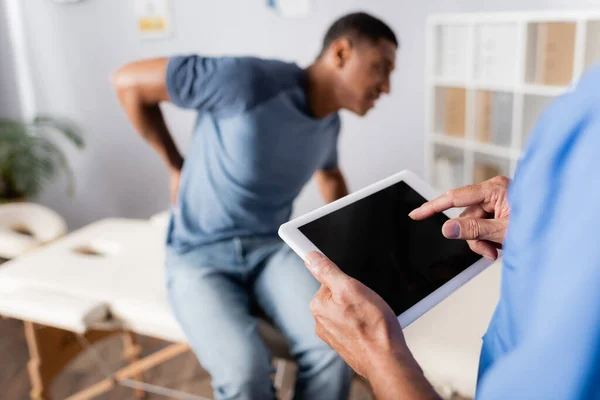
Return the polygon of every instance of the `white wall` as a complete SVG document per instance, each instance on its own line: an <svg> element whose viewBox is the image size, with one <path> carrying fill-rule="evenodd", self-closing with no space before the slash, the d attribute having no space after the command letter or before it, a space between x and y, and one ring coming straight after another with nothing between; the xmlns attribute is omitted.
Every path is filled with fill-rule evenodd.
<svg viewBox="0 0 600 400"><path fill-rule="evenodd" d="M141 41L136 33L132 1L114 0L89 0L73 5L58 5L49 0L24 0L24 8L39 111L68 116L80 123L87 137L88 147L84 154L69 153L77 175L77 195L72 198L66 197L60 181L48 189L41 200L66 216L71 229L99 218L110 216L145 217L166 207L168 199L166 170L155 155L132 130L109 85L109 74L123 63L140 58L187 52L210 54L249 54L297 61L301 65L307 65L316 54L324 31L336 17L353 10L364 10L383 17L399 35L402 45L393 79L393 93L363 120L345 113L341 146L341 161L352 189L357 189L404 168L409 168L422 175L423 169L425 19L428 14L443 12L500 11L558 8L590 8L600 6L599 1L569 0L433 0L429 1L407 0L314 0L318 8L312 17L297 20L279 19L264 6L265 0L174 1L175 32L170 40ZM184 148L190 134L193 114L166 106L169 125L178 143ZM311 183L297 202L297 214L321 205L315 188ZM4 51L5 45L0 39L0 83L8 81ZM5 98L0 104L0 116L6 104Z"/></svg>
<svg viewBox="0 0 600 400"><path fill-rule="evenodd" d="M19 118L21 111L20 103L18 94L18 90L15 78L15 73L12 56L12 48L9 37L6 8L4 1L0 0L0 118Z"/></svg>

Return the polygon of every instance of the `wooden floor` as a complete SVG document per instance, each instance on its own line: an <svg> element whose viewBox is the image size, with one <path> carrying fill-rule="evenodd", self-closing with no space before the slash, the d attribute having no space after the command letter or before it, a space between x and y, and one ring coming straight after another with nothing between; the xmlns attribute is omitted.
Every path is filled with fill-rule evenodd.
<svg viewBox="0 0 600 400"><path fill-rule="evenodd" d="M0 319L0 398L8 400L25 400L29 399L30 386L26 368L28 353L23 331L22 322L14 320L6 320ZM145 381L209 398L213 398L208 375L199 365L193 354L187 353L159 366L145 374ZM62 399L82 388L101 380L103 376L90 358L84 354L74 361L56 380L51 391L54 400ZM123 365L121 361L122 342L117 336L102 342L95 346L99 355L108 362L113 370ZM133 399L133 390L126 388L119 387L98 398L109 400ZM167 343L156 339L141 337L140 342L147 354L164 347ZM350 400L368 400L372 397L359 385L354 385ZM292 385L293 375L293 370L287 374L288 378L284 388L288 388ZM165 400L163 396L149 394L147 400Z"/></svg>

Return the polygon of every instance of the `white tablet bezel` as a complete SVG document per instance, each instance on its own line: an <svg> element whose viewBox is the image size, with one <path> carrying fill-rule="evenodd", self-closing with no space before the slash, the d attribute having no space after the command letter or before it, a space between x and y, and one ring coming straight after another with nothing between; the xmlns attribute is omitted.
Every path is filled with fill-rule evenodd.
<svg viewBox="0 0 600 400"><path fill-rule="evenodd" d="M427 200L431 200L438 195L432 187L411 171L404 170L345 197L297 218L282 225L279 230L279 236L303 259L312 251L320 251L298 228L319 218L360 200L397 183L403 181L414 190ZM397 316L401 326L404 328L438 304L463 285L493 263L493 261L482 258L457 275L449 281L404 312ZM443 213L450 218L455 218L460 213L455 208Z"/></svg>

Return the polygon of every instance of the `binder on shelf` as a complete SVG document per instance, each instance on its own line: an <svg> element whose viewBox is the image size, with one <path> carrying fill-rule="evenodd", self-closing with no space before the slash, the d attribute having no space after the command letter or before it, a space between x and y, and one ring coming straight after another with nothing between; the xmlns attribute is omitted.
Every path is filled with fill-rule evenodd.
<svg viewBox="0 0 600 400"><path fill-rule="evenodd" d="M459 137L464 137L465 133L465 123L466 101L466 89L462 88L448 88L444 90L444 132L448 135Z"/></svg>
<svg viewBox="0 0 600 400"><path fill-rule="evenodd" d="M493 94L492 98L491 117L490 125L491 127L491 140L493 143L501 146L510 147L512 139L512 94L508 93L498 92Z"/></svg>
<svg viewBox="0 0 600 400"><path fill-rule="evenodd" d="M491 111L492 93L488 91L478 91L476 97L476 116L475 139L480 142L490 142L490 129Z"/></svg>
<svg viewBox="0 0 600 400"><path fill-rule="evenodd" d="M452 164L449 158L445 157L438 157L435 161L435 178L434 185L438 190L445 191L449 189L453 183Z"/></svg>
<svg viewBox="0 0 600 400"><path fill-rule="evenodd" d="M517 48L513 45L517 39L517 25L514 23L496 23L492 24L484 24L477 26L475 39L476 43L475 64L475 78L480 81L486 82L503 83L512 83L515 78L517 67Z"/></svg>
<svg viewBox="0 0 600 400"><path fill-rule="evenodd" d="M593 21L587 21L586 33L585 60L585 70L591 66L600 61L600 20L595 20Z"/></svg>
<svg viewBox="0 0 600 400"><path fill-rule="evenodd" d="M437 28L437 37L438 49L436 65L436 73L440 76L449 79L453 79L460 80L465 78L466 74L466 57L467 51L466 44L467 31L466 27L458 25L445 25Z"/></svg>
<svg viewBox="0 0 600 400"><path fill-rule="evenodd" d="M434 185L438 190L445 191L463 186L463 166L461 161L458 157L444 156L438 156L435 160L435 176Z"/></svg>
<svg viewBox="0 0 600 400"><path fill-rule="evenodd" d="M478 184L490 179L496 176L501 175L500 169L496 166L487 164L479 163L475 163L473 171L473 183Z"/></svg>
<svg viewBox="0 0 600 400"><path fill-rule="evenodd" d="M452 164L453 176L453 185L448 189L453 189L461 187L464 185L463 179L463 175L464 169L462 159L455 159L454 163Z"/></svg>
<svg viewBox="0 0 600 400"><path fill-rule="evenodd" d="M576 24L568 22L547 22L537 24L537 43L535 81L540 84L551 85L567 85L571 83L573 76Z"/></svg>
<svg viewBox="0 0 600 400"><path fill-rule="evenodd" d="M486 143L490 142L502 146L510 147L512 139L512 94L501 92L479 91L476 96L476 116L475 139L480 142Z"/></svg>

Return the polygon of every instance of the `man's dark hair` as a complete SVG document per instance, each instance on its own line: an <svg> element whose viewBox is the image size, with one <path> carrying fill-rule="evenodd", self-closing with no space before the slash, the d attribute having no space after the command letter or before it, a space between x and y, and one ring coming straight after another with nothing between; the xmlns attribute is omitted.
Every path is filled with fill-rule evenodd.
<svg viewBox="0 0 600 400"><path fill-rule="evenodd" d="M375 44L382 39L387 40L398 46L398 41L394 33L390 27L382 21L364 12L359 12L346 15L336 20L328 30L324 38L321 54L337 39L344 37L348 37L351 41L354 40L366 39Z"/></svg>

